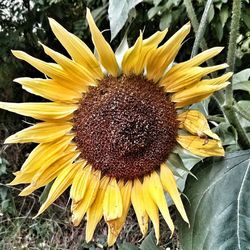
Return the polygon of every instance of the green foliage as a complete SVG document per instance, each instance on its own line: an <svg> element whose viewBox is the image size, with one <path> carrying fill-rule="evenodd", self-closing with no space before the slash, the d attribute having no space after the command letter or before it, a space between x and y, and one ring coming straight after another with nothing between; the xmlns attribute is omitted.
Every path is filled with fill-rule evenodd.
<svg viewBox="0 0 250 250"><path fill-rule="evenodd" d="M137 247L131 244L126 242L122 244L119 248L121 250L160 250L160 248L156 246L156 240L153 231L142 241L142 242L140 246L141 247Z"/></svg>
<svg viewBox="0 0 250 250"><path fill-rule="evenodd" d="M250 233L249 229L250 225L250 202L249 198L250 178L250 163L249 159L250 151L240 151L236 153L230 154L224 159L211 159L197 165L193 169L193 173L197 176L198 181L188 177L186 186L184 192L189 199L189 205L186 201L186 209L190 222L190 229L180 218L178 224L179 234L183 250L218 249L248 249L249 245Z"/></svg>
<svg viewBox="0 0 250 250"><path fill-rule="evenodd" d="M135 0L137 1L131 0L110 0L109 4L108 15L110 23L111 37L111 41L115 37L122 28L123 27L127 20L129 15L129 11L142 1L143 0Z"/></svg>
<svg viewBox="0 0 250 250"><path fill-rule="evenodd" d="M157 247L156 244L156 240L152 231L143 241L140 246L140 249L143 250L149 250L147 249L154 250L159 250L161 249Z"/></svg>
<svg viewBox="0 0 250 250"><path fill-rule="evenodd" d="M247 91L250 95L250 68L243 70L239 72L233 76L233 80L232 82L234 91L235 90L240 90Z"/></svg>
<svg viewBox="0 0 250 250"><path fill-rule="evenodd" d="M17 211L16 212L16 207L11 193L9 189L4 185L0 183L0 217L4 215L2 214L16 215ZM8 174L7 169L7 168L9 165L8 161L2 157L0 157L0 179L3 179Z"/></svg>

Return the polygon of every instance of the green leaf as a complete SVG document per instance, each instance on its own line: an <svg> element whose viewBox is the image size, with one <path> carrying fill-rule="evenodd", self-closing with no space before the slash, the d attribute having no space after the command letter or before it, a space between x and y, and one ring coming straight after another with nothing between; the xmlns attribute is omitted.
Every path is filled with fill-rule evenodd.
<svg viewBox="0 0 250 250"><path fill-rule="evenodd" d="M144 239L140 247L141 250L159 250L161 249L156 246L156 240L154 235L154 231L151 231L149 235Z"/></svg>
<svg viewBox="0 0 250 250"><path fill-rule="evenodd" d="M229 16L228 6L227 5L223 5L223 6L220 12L219 13L220 20L222 25L222 27L224 27L226 23Z"/></svg>
<svg viewBox="0 0 250 250"><path fill-rule="evenodd" d="M250 80L249 82L250 74L250 68L248 68L241 71L234 75L232 79L233 89L236 90L241 90L248 91L250 94Z"/></svg>
<svg viewBox="0 0 250 250"><path fill-rule="evenodd" d="M246 91L250 93L250 81L243 81L245 82L240 82L236 84L233 85L233 90L242 90Z"/></svg>
<svg viewBox="0 0 250 250"><path fill-rule="evenodd" d="M195 178L196 178L192 173L184 164L179 154L171 153L168 157L168 162L170 163L173 168L177 168L178 170L178 168L191 175Z"/></svg>
<svg viewBox="0 0 250 250"><path fill-rule="evenodd" d="M110 0L109 2L108 15L110 23L111 36L111 40L115 39L114 38L123 27L128 19L129 11L142 1L143 0Z"/></svg>
<svg viewBox="0 0 250 250"><path fill-rule="evenodd" d="M249 112L250 108L250 101L247 101L243 100L241 101L240 101L237 103L240 108L244 110L245 110L246 113ZM244 128L250 126L250 122L241 116L237 114L238 117L241 124Z"/></svg>
<svg viewBox="0 0 250 250"><path fill-rule="evenodd" d="M213 158L207 159L202 163L197 164L193 169L193 173L198 177L198 181L188 176L186 186L184 192L190 201L190 205L184 201L186 209L190 222L190 228L178 217L179 237L183 250L219 249L249 249L250 243L250 201L249 197L250 183L250 150L228 154L226 158Z"/></svg>
<svg viewBox="0 0 250 250"><path fill-rule="evenodd" d="M7 170L6 172L7 169L8 164L9 165L8 161L5 159L0 157L0 176L7 173Z"/></svg>
<svg viewBox="0 0 250 250"><path fill-rule="evenodd" d="M150 9L149 10L147 14L148 15L148 19L151 19L152 18L161 11L162 7L160 6L155 6L157 7L153 7Z"/></svg>
<svg viewBox="0 0 250 250"><path fill-rule="evenodd" d="M248 69L245 69L235 74L234 75L232 79L233 84L236 84L241 82L248 81L250 77L250 68L246 68Z"/></svg>
<svg viewBox="0 0 250 250"><path fill-rule="evenodd" d="M119 250L140 250L140 248L138 248L138 247L126 242L122 244L119 248Z"/></svg>
<svg viewBox="0 0 250 250"><path fill-rule="evenodd" d="M215 13L213 4L211 4L211 6L208 12L208 22L210 23L214 17L214 15Z"/></svg>
<svg viewBox="0 0 250 250"><path fill-rule="evenodd" d="M220 20L219 22L215 24L215 27L216 35L219 41L221 41L223 36L223 28L221 22L220 24Z"/></svg>
<svg viewBox="0 0 250 250"><path fill-rule="evenodd" d="M48 196L50 190L53 183L53 181L51 182L45 186L45 187L41 195L40 194L39 200L40 204L43 204L46 200Z"/></svg>
<svg viewBox="0 0 250 250"><path fill-rule="evenodd" d="M153 4L156 6L160 5L158 4L163 0L153 0Z"/></svg>
<svg viewBox="0 0 250 250"><path fill-rule="evenodd" d="M242 18L248 29L250 29L250 21L249 8L247 9L242 11Z"/></svg>
<svg viewBox="0 0 250 250"><path fill-rule="evenodd" d="M237 132L234 128L234 127L230 125L230 124L226 122L223 122L221 123L213 129L214 132L219 135L219 136L221 140L223 145L232 145L236 144L237 138Z"/></svg>
<svg viewBox="0 0 250 250"><path fill-rule="evenodd" d="M208 98L198 103L192 104L190 107L190 109L193 109L198 110L204 114L205 116L209 114L208 110L208 106L210 101L210 98Z"/></svg>
<svg viewBox="0 0 250 250"><path fill-rule="evenodd" d="M170 26L172 20L172 16L171 13L167 13L163 15L160 21L160 25L159 26L161 30L164 30Z"/></svg>

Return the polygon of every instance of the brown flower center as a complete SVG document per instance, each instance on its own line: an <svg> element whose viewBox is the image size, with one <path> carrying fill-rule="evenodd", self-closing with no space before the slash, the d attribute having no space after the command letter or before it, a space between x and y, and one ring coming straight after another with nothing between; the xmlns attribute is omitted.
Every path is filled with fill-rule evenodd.
<svg viewBox="0 0 250 250"><path fill-rule="evenodd" d="M123 179L127 180L142 177L158 169L161 163L165 161L176 144L176 140L178 125L176 110L168 95L157 85L141 76L126 76L124 75L118 78L112 77L107 77L100 81L98 87L92 87L83 97L79 104L79 108L74 115L74 128L76 135L75 140L81 153L81 157L85 159L96 169L101 170L102 174L119 179Z"/></svg>

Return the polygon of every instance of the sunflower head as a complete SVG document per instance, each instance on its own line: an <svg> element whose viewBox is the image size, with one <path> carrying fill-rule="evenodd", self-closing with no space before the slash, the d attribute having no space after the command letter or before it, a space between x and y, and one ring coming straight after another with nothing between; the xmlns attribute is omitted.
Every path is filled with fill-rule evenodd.
<svg viewBox="0 0 250 250"><path fill-rule="evenodd" d="M169 95L165 94L162 88L154 84L152 80L148 80L142 76L131 75L129 76L123 75L118 77L108 76L99 82L98 87L92 88L87 93L82 99L77 110L74 115L74 122L75 140L79 150L81 151L81 157L87 160L96 170L100 170L102 174L120 180L132 180L136 178L140 178L159 168L160 164L166 160L168 155L173 149L176 144L176 139L178 127L178 121L174 103L171 102Z"/></svg>
<svg viewBox="0 0 250 250"><path fill-rule="evenodd" d="M53 19L48 19L54 34L69 53L69 58L42 44L45 53L52 58L54 62L45 62L20 51L12 51L16 57L26 61L46 75L45 79L24 77L15 79L27 91L50 100L50 102L32 103L0 103L1 108L23 115L29 116L42 121L7 138L5 143L20 143L35 142L39 145L32 151L20 170L15 173L15 178L9 185L28 184L19 195L27 195L53 181L48 197L39 210L38 215L44 211L70 186L72 221L76 227L86 215L86 241L91 241L96 227L103 216L108 226L108 246L114 244L124 224L131 204L134 209L143 236L147 234L149 218L152 220L158 242L160 236L159 221L159 210L173 234L174 225L170 216L164 193L168 192L184 220L189 224L177 187L175 179L167 159L176 147L181 147L193 154L201 157L225 155L218 136L211 131L204 115L197 110L188 109L189 105L203 100L227 85L231 72L213 79L204 78L210 73L226 68L226 64L207 67L199 66L204 62L220 53L221 47L209 49L187 61L171 65L190 30L190 23L185 25L164 43L162 42L168 30L157 32L144 40L142 32L134 45L124 53L121 63L117 63L117 57L97 27L87 8L87 19L97 54L97 59L83 41L65 29Z"/></svg>

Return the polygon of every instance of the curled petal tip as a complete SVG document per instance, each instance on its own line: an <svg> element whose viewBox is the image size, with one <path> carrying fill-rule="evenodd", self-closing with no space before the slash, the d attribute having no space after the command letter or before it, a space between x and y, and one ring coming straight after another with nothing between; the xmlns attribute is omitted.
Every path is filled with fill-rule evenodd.
<svg viewBox="0 0 250 250"><path fill-rule="evenodd" d="M56 22L53 18L49 17L48 18L50 25L55 22Z"/></svg>
<svg viewBox="0 0 250 250"><path fill-rule="evenodd" d="M22 190L18 195L19 196L27 196L25 193L24 194Z"/></svg>
<svg viewBox="0 0 250 250"><path fill-rule="evenodd" d="M11 144L12 142L12 140L8 138L7 137L3 143L4 144Z"/></svg>
<svg viewBox="0 0 250 250"><path fill-rule="evenodd" d="M20 83L22 82L22 77L17 78L13 79L13 82Z"/></svg>
<svg viewBox="0 0 250 250"><path fill-rule="evenodd" d="M17 56L15 55L19 54L17 53L21 51L18 50L11 50L11 52L16 58Z"/></svg>
<svg viewBox="0 0 250 250"><path fill-rule="evenodd" d="M32 219L36 219L40 214L39 212L34 216L33 215Z"/></svg>
<svg viewBox="0 0 250 250"><path fill-rule="evenodd" d="M86 16L92 15L91 14L90 9L87 7L86 10Z"/></svg>
<svg viewBox="0 0 250 250"><path fill-rule="evenodd" d="M5 184L8 186L13 186L16 185L11 183L14 181L10 181L12 182Z"/></svg>
<svg viewBox="0 0 250 250"><path fill-rule="evenodd" d="M20 50L11 50L12 54L17 58L20 59L24 58L23 57L26 53Z"/></svg>
<svg viewBox="0 0 250 250"><path fill-rule="evenodd" d="M219 48L217 49L221 51L220 52L225 48L221 46L216 47Z"/></svg>
<svg viewBox="0 0 250 250"><path fill-rule="evenodd" d="M184 26L189 27L187 28L191 28L191 22L189 20Z"/></svg>

